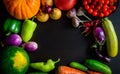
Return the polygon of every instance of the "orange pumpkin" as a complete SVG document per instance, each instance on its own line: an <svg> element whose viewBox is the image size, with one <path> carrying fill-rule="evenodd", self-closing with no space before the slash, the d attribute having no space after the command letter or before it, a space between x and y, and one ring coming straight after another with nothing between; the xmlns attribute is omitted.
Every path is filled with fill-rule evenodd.
<svg viewBox="0 0 120 74"><path fill-rule="evenodd" d="M10 15L17 19L21 19L20 20L32 18L35 14L36 15L39 10L40 6L40 0L4 0L4 3L6 8Z"/></svg>

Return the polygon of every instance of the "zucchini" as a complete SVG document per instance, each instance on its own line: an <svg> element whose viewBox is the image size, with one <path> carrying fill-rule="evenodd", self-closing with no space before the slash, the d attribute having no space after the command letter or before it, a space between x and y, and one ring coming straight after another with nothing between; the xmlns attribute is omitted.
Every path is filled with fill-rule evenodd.
<svg viewBox="0 0 120 74"><path fill-rule="evenodd" d="M106 17L107 18L103 18L102 21L102 26L105 32L106 36L106 44L108 56L112 57L116 57L118 53L118 39L115 31L114 28L112 21L110 20Z"/></svg>

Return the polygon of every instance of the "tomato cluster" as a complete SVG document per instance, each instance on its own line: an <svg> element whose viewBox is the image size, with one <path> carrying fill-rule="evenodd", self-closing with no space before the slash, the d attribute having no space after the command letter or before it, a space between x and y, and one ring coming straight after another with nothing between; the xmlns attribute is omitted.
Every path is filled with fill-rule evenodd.
<svg viewBox="0 0 120 74"><path fill-rule="evenodd" d="M93 15L91 16L100 17L104 17L109 16L112 12L116 10L117 6L117 4L118 0L83 0L83 5L85 9L85 11L86 9L88 13L91 14Z"/></svg>

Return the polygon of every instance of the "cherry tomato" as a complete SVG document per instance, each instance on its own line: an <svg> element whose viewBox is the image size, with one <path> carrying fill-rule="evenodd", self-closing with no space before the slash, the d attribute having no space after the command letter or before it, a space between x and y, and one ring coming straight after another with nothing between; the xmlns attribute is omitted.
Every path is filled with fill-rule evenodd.
<svg viewBox="0 0 120 74"><path fill-rule="evenodd" d="M103 13L105 14L103 15L108 16L109 14L109 12L107 11Z"/></svg>
<svg viewBox="0 0 120 74"><path fill-rule="evenodd" d="M83 5L87 5L89 3L85 0L83 1Z"/></svg>
<svg viewBox="0 0 120 74"><path fill-rule="evenodd" d="M101 8L101 6L99 5L95 7L97 8L95 9L100 10Z"/></svg>
<svg viewBox="0 0 120 74"><path fill-rule="evenodd" d="M117 2L117 0L114 0L114 2Z"/></svg>
<svg viewBox="0 0 120 74"><path fill-rule="evenodd" d="M88 4L89 3L93 2L91 0L87 0Z"/></svg>
<svg viewBox="0 0 120 74"><path fill-rule="evenodd" d="M116 11L116 6L111 5L110 8L110 9L114 11L115 9Z"/></svg>
<svg viewBox="0 0 120 74"><path fill-rule="evenodd" d="M93 16L97 16L98 15L97 11L93 11L92 14Z"/></svg>
<svg viewBox="0 0 120 74"><path fill-rule="evenodd" d="M84 0L83 4L85 9L88 10L86 11L92 15L92 16L99 17L109 16L115 9L116 11L117 5L116 7L117 4L115 3L119 1L117 0L92 0L94 1L90 0Z"/></svg>
<svg viewBox="0 0 120 74"><path fill-rule="evenodd" d="M107 8L103 8L103 10L101 11L106 12L107 10Z"/></svg>
<svg viewBox="0 0 120 74"><path fill-rule="evenodd" d="M95 0L93 1L98 2L100 0Z"/></svg>
<svg viewBox="0 0 120 74"><path fill-rule="evenodd" d="M93 5L89 5L91 6L89 7L94 9L95 6Z"/></svg>
<svg viewBox="0 0 120 74"><path fill-rule="evenodd" d="M88 9L90 8L89 5L85 5L85 9L89 10Z"/></svg>
<svg viewBox="0 0 120 74"><path fill-rule="evenodd" d="M108 0L106 0L104 4L109 4L110 1Z"/></svg>
<svg viewBox="0 0 120 74"><path fill-rule="evenodd" d="M92 13L93 11L92 7L91 9L90 7L88 10L88 13Z"/></svg>
<svg viewBox="0 0 120 74"><path fill-rule="evenodd" d="M104 17L104 15L105 14L101 13L100 12L99 17L103 18L101 17Z"/></svg>
<svg viewBox="0 0 120 74"><path fill-rule="evenodd" d="M110 15L112 12L112 10L110 9L106 10L109 12Z"/></svg>
<svg viewBox="0 0 120 74"><path fill-rule="evenodd" d="M97 3L98 2L94 2L91 4L95 6Z"/></svg>
<svg viewBox="0 0 120 74"><path fill-rule="evenodd" d="M105 0L99 0L99 4L100 3L104 4Z"/></svg>

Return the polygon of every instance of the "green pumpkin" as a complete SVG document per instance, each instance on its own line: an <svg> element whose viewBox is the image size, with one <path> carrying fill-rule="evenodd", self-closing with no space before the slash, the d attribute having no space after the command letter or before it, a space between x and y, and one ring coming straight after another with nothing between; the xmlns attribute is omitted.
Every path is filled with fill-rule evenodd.
<svg viewBox="0 0 120 74"><path fill-rule="evenodd" d="M23 48L15 46L8 46L10 47L5 47L1 53L0 56L0 70L2 74L24 74L27 72L29 65L29 61L30 63L29 57L27 53Z"/></svg>

